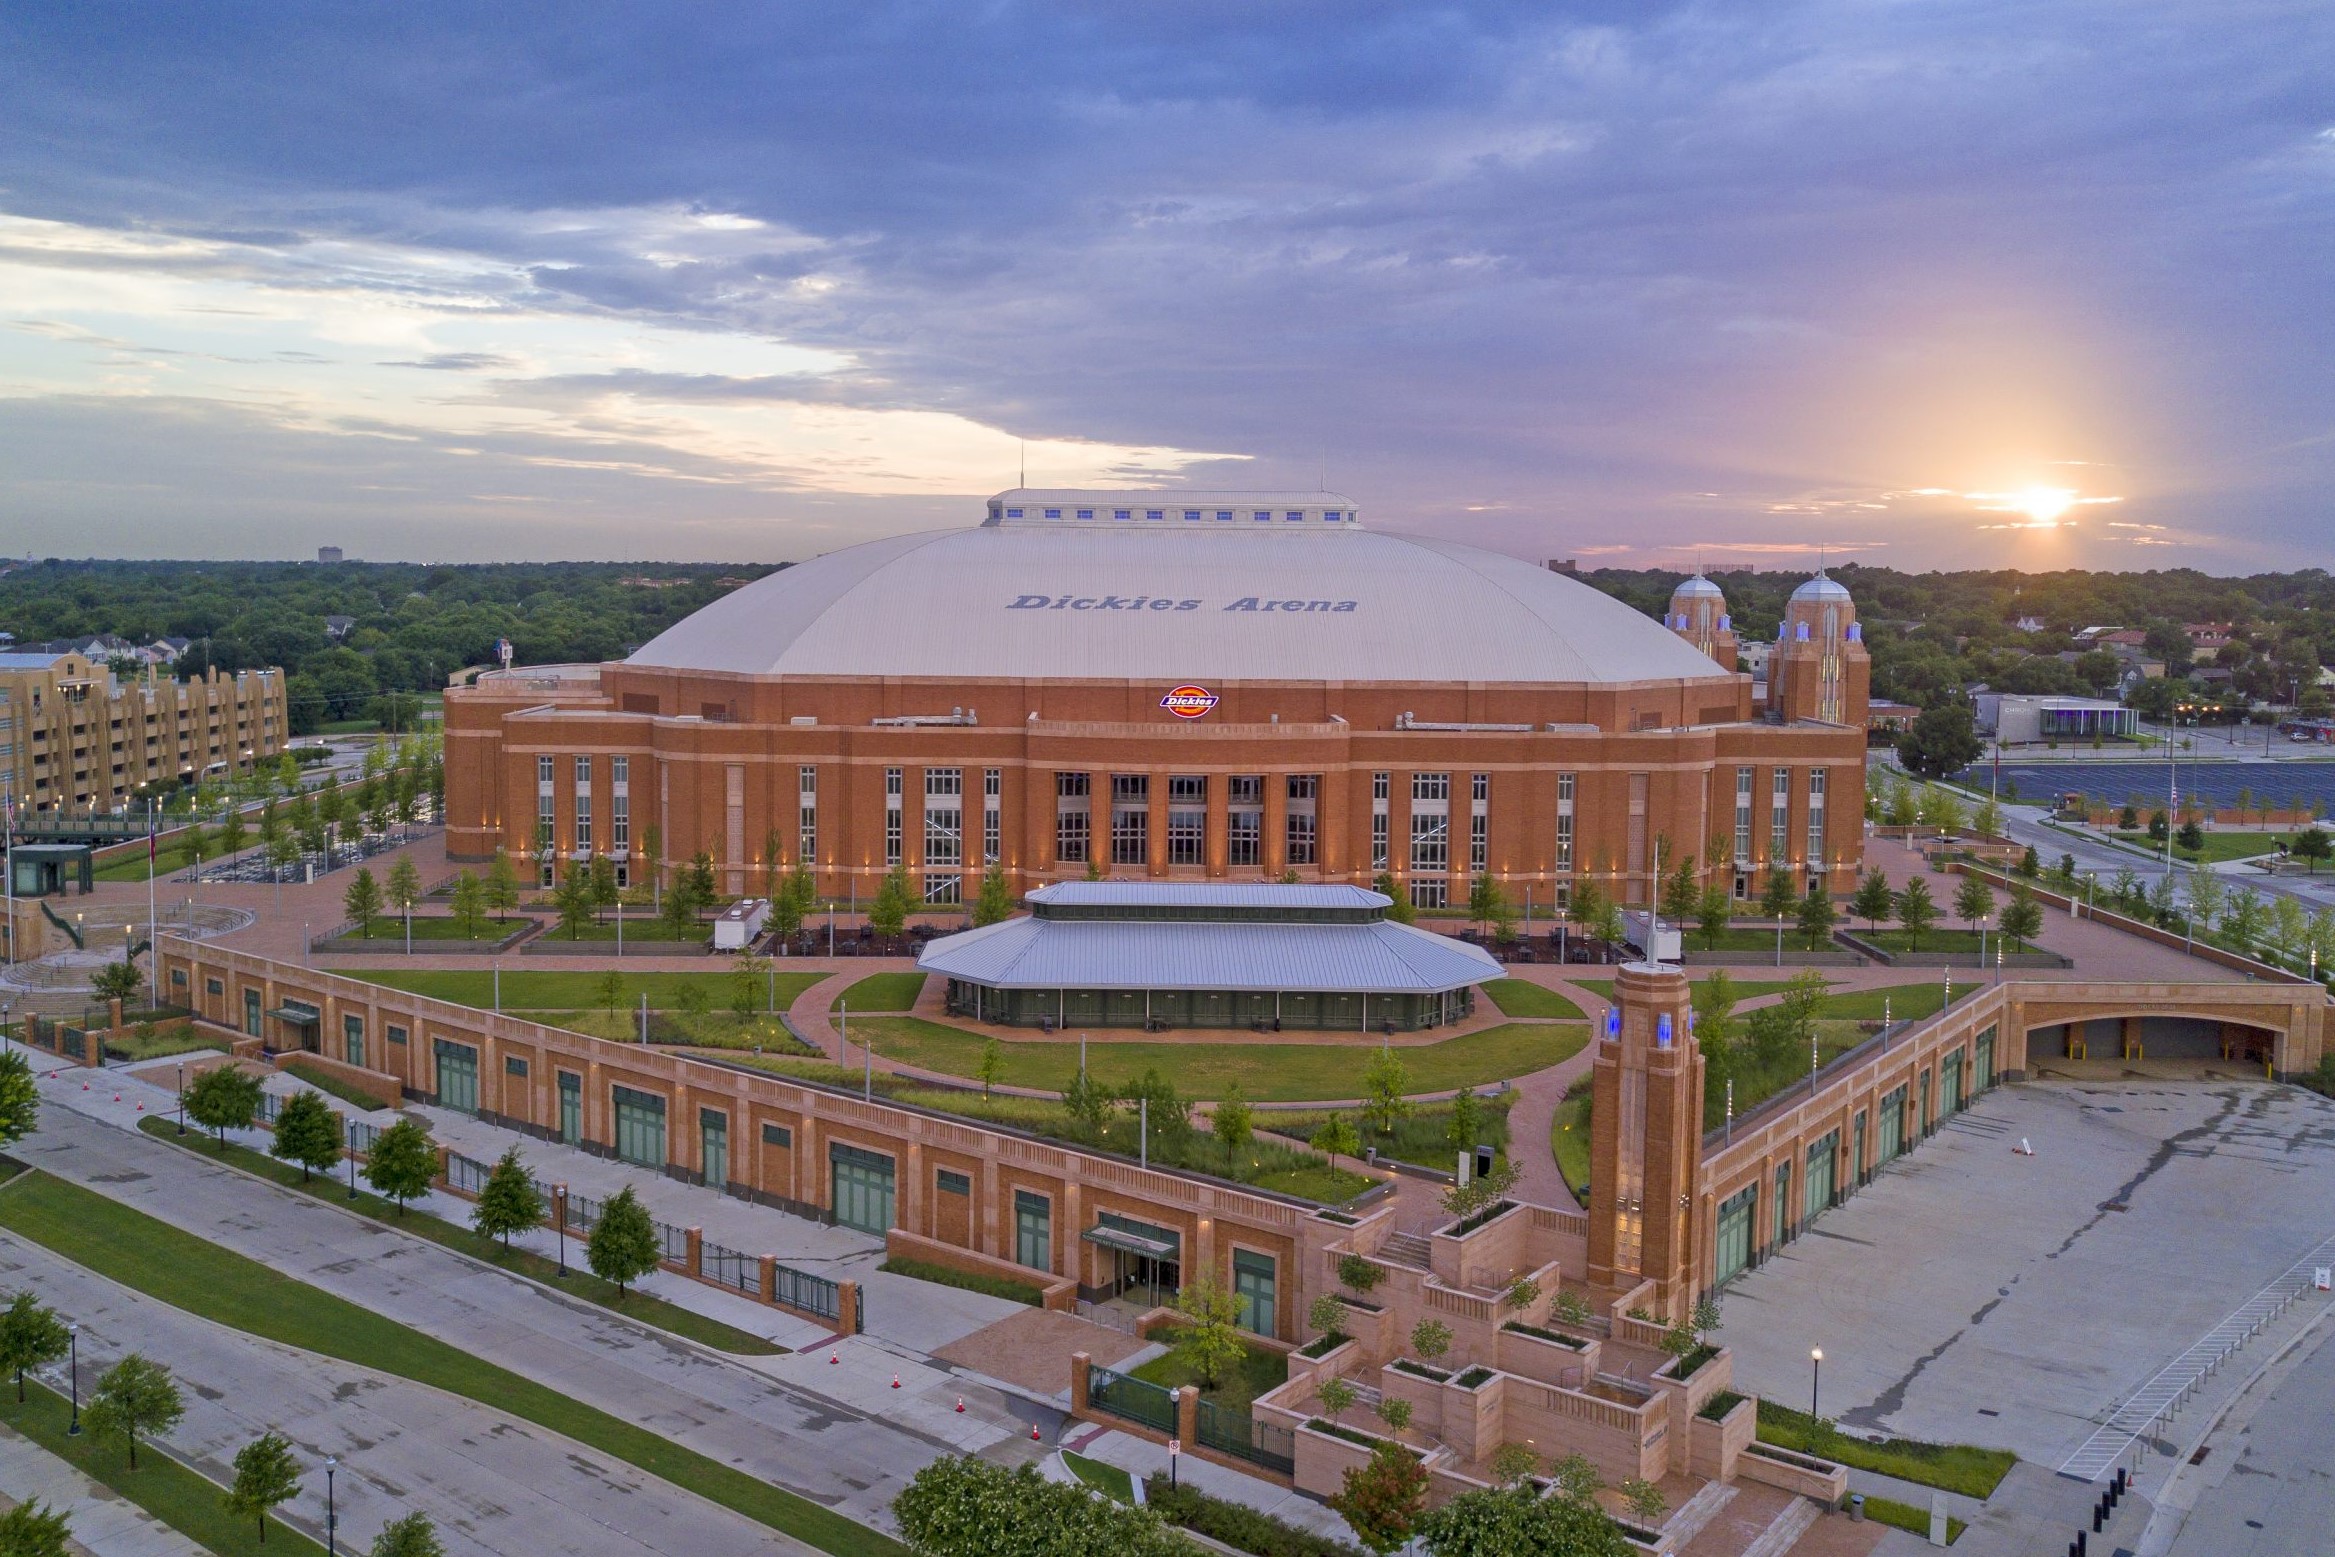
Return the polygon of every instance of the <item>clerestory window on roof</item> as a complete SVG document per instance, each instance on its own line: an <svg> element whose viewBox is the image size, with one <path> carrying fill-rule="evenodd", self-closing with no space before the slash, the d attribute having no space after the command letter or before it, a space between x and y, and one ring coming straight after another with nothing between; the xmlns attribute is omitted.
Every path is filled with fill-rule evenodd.
<svg viewBox="0 0 2335 1557"><path fill-rule="evenodd" d="M1184 510L1183 515L1184 520L1188 522L1199 521L1204 517L1201 510Z"/></svg>
<svg viewBox="0 0 2335 1557"><path fill-rule="evenodd" d="M1130 521L1133 516L1131 510L1123 509L1113 510L1113 520L1118 521Z"/></svg>
<svg viewBox="0 0 2335 1557"><path fill-rule="evenodd" d="M1215 512L1215 517L1218 522L1230 522L1234 517L1233 512L1228 510L1219 510Z"/></svg>
<svg viewBox="0 0 2335 1557"><path fill-rule="evenodd" d="M1147 510L1144 515L1145 521L1159 521L1164 520L1165 515L1163 510Z"/></svg>
<svg viewBox="0 0 2335 1557"><path fill-rule="evenodd" d="M1081 520L1093 520L1095 512L1092 508L1082 508L1077 510L1077 518Z"/></svg>
<svg viewBox="0 0 2335 1557"><path fill-rule="evenodd" d="M1257 522L1272 522L1272 513L1268 510L1259 510L1252 513L1253 520Z"/></svg>
<svg viewBox="0 0 2335 1557"><path fill-rule="evenodd" d="M1340 522L1344 517L1341 510L1325 510L1323 517L1326 522Z"/></svg>
<svg viewBox="0 0 2335 1557"><path fill-rule="evenodd" d="M1304 516L1303 511L1287 511L1285 514L1285 520L1292 522L1299 522L1303 520Z"/></svg>
<svg viewBox="0 0 2335 1557"><path fill-rule="evenodd" d="M1044 517L1051 520L1059 520L1062 516L1062 510L1058 508L1048 508L1044 510Z"/></svg>
<svg viewBox="0 0 2335 1557"><path fill-rule="evenodd" d="M1006 510L1006 516L1012 518L1019 519L1024 517L1024 510L1020 508L1010 508Z"/></svg>

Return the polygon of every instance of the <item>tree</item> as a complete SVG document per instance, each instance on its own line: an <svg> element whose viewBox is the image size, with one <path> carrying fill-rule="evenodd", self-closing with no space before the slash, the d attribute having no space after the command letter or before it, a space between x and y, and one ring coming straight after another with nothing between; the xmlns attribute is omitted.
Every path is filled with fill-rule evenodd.
<svg viewBox="0 0 2335 1557"><path fill-rule="evenodd" d="M220 1150L224 1149L225 1130L248 1128L257 1115L263 1090L259 1079L230 1062L206 1070L187 1088L184 1102L186 1114L200 1126L214 1130Z"/></svg>
<svg viewBox="0 0 2335 1557"><path fill-rule="evenodd" d="M444 1550L436 1535L434 1525L424 1513L414 1512L393 1521L378 1533L369 1551L369 1557L444 1557Z"/></svg>
<svg viewBox="0 0 2335 1557"><path fill-rule="evenodd" d="M1407 1068L1390 1047L1383 1045L1372 1053L1363 1070L1360 1114L1375 1139L1382 1141L1413 1109L1406 1095L1411 1084Z"/></svg>
<svg viewBox="0 0 2335 1557"><path fill-rule="evenodd" d="M588 864L572 861L559 870L553 897L560 927L571 941L579 939L594 917L594 900Z"/></svg>
<svg viewBox="0 0 2335 1557"><path fill-rule="evenodd" d="M1213 1390L1227 1371L1238 1366L1246 1353L1237 1328L1241 1309L1237 1296L1211 1273L1181 1288L1174 1303L1181 1322L1174 1344L1175 1354L1199 1376L1203 1389Z"/></svg>
<svg viewBox="0 0 2335 1557"><path fill-rule="evenodd" d="M1365 1296L1383 1281L1385 1272L1369 1258L1357 1253L1350 1253L1339 1258L1335 1269L1339 1283Z"/></svg>
<svg viewBox="0 0 2335 1557"><path fill-rule="evenodd" d="M1361 1148L1358 1134L1351 1119L1344 1112L1333 1112L1313 1134L1309 1142L1312 1148L1326 1154L1334 1171L1339 1156L1359 1156Z"/></svg>
<svg viewBox="0 0 2335 1557"><path fill-rule="evenodd" d="M587 1263L595 1274L617 1285L621 1296L628 1283L657 1270L662 1252L654 1223L629 1184L605 1204L586 1242Z"/></svg>
<svg viewBox="0 0 2335 1557"><path fill-rule="evenodd" d="M1660 1519L1668 1507L1667 1500L1656 1484L1643 1478L1631 1478L1623 1482L1617 1489L1634 1515L1645 1524L1651 1525Z"/></svg>
<svg viewBox="0 0 2335 1557"><path fill-rule="evenodd" d="M2038 852L2034 846L2030 844L2024 850L2015 870L2018 875L2032 881L2041 874L2042 866Z"/></svg>
<svg viewBox="0 0 2335 1557"><path fill-rule="evenodd" d="M787 889L791 909L798 925L809 917L817 906L818 896L815 879L807 864L798 863L788 878Z"/></svg>
<svg viewBox="0 0 2335 1557"><path fill-rule="evenodd" d="M514 864L506 850L497 849L488 869L483 886L483 903L497 917L507 916L517 909L521 894L519 880Z"/></svg>
<svg viewBox="0 0 2335 1557"><path fill-rule="evenodd" d="M903 933L906 918L911 906L911 890L905 866L894 866L883 878L875 898L868 911L868 923L877 935L888 939L897 937Z"/></svg>
<svg viewBox="0 0 2335 1557"><path fill-rule="evenodd" d="M132 960L125 956L122 960L103 964L92 978L92 989L101 1000L122 1000L125 1004L133 1000L144 983L144 971Z"/></svg>
<svg viewBox="0 0 2335 1557"><path fill-rule="evenodd" d="M624 1003L625 989L623 975L613 966L602 971L594 987L595 1007L612 1016Z"/></svg>
<svg viewBox="0 0 2335 1557"><path fill-rule="evenodd" d="M2183 879L2184 895L2189 917L2199 931L2209 933L2222 912L2226 899L2224 884L2219 876L2203 863L2190 866Z"/></svg>
<svg viewBox="0 0 2335 1557"><path fill-rule="evenodd" d="M343 908L348 918L356 924L359 936L369 938L374 924L384 904L380 885L369 868L362 865L343 893Z"/></svg>
<svg viewBox="0 0 2335 1557"><path fill-rule="evenodd" d="M1896 898L1896 918L1906 934L1909 950L1918 951L1920 936L1935 925L1938 911L1924 875L1911 876Z"/></svg>
<svg viewBox="0 0 2335 1557"><path fill-rule="evenodd" d="M1675 924L1681 925L1696 912L1699 896L1695 875L1696 857L1690 853L1679 858L1662 883L1659 901L1659 912Z"/></svg>
<svg viewBox="0 0 2335 1557"><path fill-rule="evenodd" d="M692 898L701 908L713 905L718 897L712 857L708 852L701 850L692 856L687 869L687 874Z"/></svg>
<svg viewBox="0 0 2335 1557"><path fill-rule="evenodd" d="M1447 1325L1433 1318L1423 1318L1413 1328L1410 1335L1410 1343L1415 1354L1421 1359L1431 1363L1448 1353L1453 1341L1453 1333Z"/></svg>
<svg viewBox="0 0 2335 1557"><path fill-rule="evenodd" d="M1005 1064L1002 1046L998 1039L991 1037L984 1044L976 1064L976 1078L981 1082L984 1097L991 1096L995 1083L1003 1076Z"/></svg>
<svg viewBox="0 0 2335 1557"><path fill-rule="evenodd" d="M1463 1493L1422 1518L1417 1527L1429 1557L1514 1557L1528 1553L1538 1557L1627 1557L1635 1550L1617 1524L1585 1497L1540 1497L1526 1481L1534 1467L1511 1456L1504 1465L1502 1457L1514 1449L1533 1462L1531 1450L1508 1444L1493 1458L1494 1475L1521 1469L1505 1486Z"/></svg>
<svg viewBox="0 0 2335 1557"><path fill-rule="evenodd" d="M387 879L387 902L389 907L401 913L410 913L420 900L422 891L419 873L412 856L401 855L392 866Z"/></svg>
<svg viewBox="0 0 2335 1557"><path fill-rule="evenodd" d="M1243 1096L1238 1082L1234 1081L1227 1086L1223 1097L1213 1107L1210 1120L1211 1132L1224 1148L1226 1164L1229 1169L1237 1153L1249 1147L1253 1136L1253 1114L1250 1106Z"/></svg>
<svg viewBox="0 0 2335 1557"><path fill-rule="evenodd" d="M0 1315L0 1364L14 1373L19 1404L25 1400L24 1375L28 1372L65 1356L70 1342L66 1328L53 1311L39 1303L31 1291L19 1291Z"/></svg>
<svg viewBox="0 0 2335 1557"><path fill-rule="evenodd" d="M7 1557L69 1557L70 1526L66 1515L36 1501L27 1501L18 1504L0 1517L0 1553Z"/></svg>
<svg viewBox="0 0 2335 1557"><path fill-rule="evenodd" d="M1540 1465L1540 1457L1533 1449L1524 1444L1509 1442L1501 1445L1493 1454L1490 1465L1495 1477L1504 1486L1515 1486L1536 1475ZM1435 1549L1430 1536L1430 1551ZM1512 1548L1522 1550L1533 1548Z"/></svg>
<svg viewBox="0 0 2335 1557"><path fill-rule="evenodd" d="M2335 842L2326 830L2313 825L2296 834L2292 840L2291 851L2294 857L2305 861L2307 873L2314 873L2317 863L2327 860L2335 851Z"/></svg>
<svg viewBox="0 0 2335 1557"><path fill-rule="evenodd" d="M1356 1403L1358 1396L1356 1388L1341 1376L1333 1376L1317 1384L1317 1398L1326 1415L1334 1420L1340 1417Z"/></svg>
<svg viewBox="0 0 2335 1557"><path fill-rule="evenodd" d="M2197 819L2191 818L2183 822L2173 836L2177 848L2192 855L2201 854L2205 846L2205 835Z"/></svg>
<svg viewBox="0 0 2335 1557"><path fill-rule="evenodd" d="M973 913L973 922L976 927L999 923L1012 916L1014 901L1002 866L991 865L984 871Z"/></svg>
<svg viewBox="0 0 2335 1557"><path fill-rule="evenodd" d="M331 1108L321 1093L304 1089L285 1099L275 1123L270 1155L300 1165L305 1183L315 1171L328 1170L340 1160L343 1144L343 1126L340 1114Z"/></svg>
<svg viewBox="0 0 2335 1557"><path fill-rule="evenodd" d="M909 1547L924 1557L1189 1557L1190 1543L1165 1528L1157 1513L1097 1495L1079 1484L1047 1481L1029 1462L1011 1469L977 1456L950 1456L927 1463L893 1501L892 1512Z"/></svg>
<svg viewBox="0 0 2335 1557"><path fill-rule="evenodd" d="M1170 1079L1154 1065L1121 1087L1117 1096L1125 1103L1135 1107L1153 1135L1169 1142L1180 1141L1190 1130L1191 1100L1181 1097Z"/></svg>
<svg viewBox="0 0 2335 1557"><path fill-rule="evenodd" d="M604 854L597 854L590 860L587 887L589 899L595 916L619 904L620 896L615 865L612 859Z"/></svg>
<svg viewBox="0 0 2335 1557"><path fill-rule="evenodd" d="M697 897L694 879L685 871L676 877L671 890L664 895L661 916L668 938L684 941L695 941L700 935L698 916L703 903Z"/></svg>
<svg viewBox="0 0 2335 1557"><path fill-rule="evenodd" d="M2024 883L2016 883L2012 890L2010 901L2002 910L1997 923L1998 932L2023 953L2041 930L2043 919L2042 908Z"/></svg>
<svg viewBox="0 0 2335 1557"><path fill-rule="evenodd" d="M1721 967L1690 987L1695 1031L1706 1054L1715 1051L1725 1052L1732 1043L1735 1029L1734 1008L1739 997L1731 974Z"/></svg>
<svg viewBox="0 0 2335 1557"><path fill-rule="evenodd" d="M1063 1101L1075 1138L1091 1143L1100 1138L1112 1106L1112 1099L1108 1090L1095 1081L1083 1066L1076 1074L1063 1095Z"/></svg>
<svg viewBox="0 0 2335 1557"><path fill-rule="evenodd" d="M1552 1478L1560 1498L1589 1506L1605 1484L1593 1462L1578 1452L1573 1452L1556 1461L1552 1466Z"/></svg>
<svg viewBox="0 0 2335 1557"><path fill-rule="evenodd" d="M2269 920L2262 939L2270 961L2281 966L2306 947L2309 934L2308 913L2295 898L2280 896L2271 901Z"/></svg>
<svg viewBox="0 0 2335 1557"><path fill-rule="evenodd" d="M288 1440L271 1431L248 1443L234 1455L235 1479L221 1498L230 1514L255 1519L260 1543L264 1544L268 1513L299 1494L301 1483Z"/></svg>
<svg viewBox="0 0 2335 1557"><path fill-rule="evenodd" d="M477 877L466 869L458 873L452 888L450 901L452 917L459 932L466 939L478 939L484 926L482 887Z"/></svg>
<svg viewBox="0 0 2335 1557"><path fill-rule="evenodd" d="M2116 820L2118 830L2128 832L2134 830L2139 824L2139 818L2136 806L2128 802L2119 811Z"/></svg>
<svg viewBox="0 0 2335 1557"><path fill-rule="evenodd" d="M1761 910L1770 919L1780 921L1788 920L1793 917L1800 901L1800 892L1789 870L1780 863L1772 863L1766 874L1762 885Z"/></svg>
<svg viewBox="0 0 2335 1557"><path fill-rule="evenodd" d="M1983 749L1969 704L1957 698L1927 706L1900 737L1896 749L1899 762L1906 770L1924 779L1941 780L1963 769L1978 758Z"/></svg>
<svg viewBox="0 0 2335 1557"><path fill-rule="evenodd" d="M249 842L249 833L240 807L230 805L220 820L216 836L217 849L232 860L240 854Z"/></svg>
<svg viewBox="0 0 2335 1557"><path fill-rule="evenodd" d="M2242 886L2230 894L2223 924L2223 933L2240 951L2250 951L2266 925L2267 910L2258 891L2250 886Z"/></svg>
<svg viewBox="0 0 2335 1557"><path fill-rule="evenodd" d="M1346 1308L1336 1294L1325 1292L1317 1295L1309 1306L1307 1316L1310 1326L1324 1337L1335 1336L1342 1340L1346 1337L1343 1328L1346 1319Z"/></svg>
<svg viewBox="0 0 2335 1557"><path fill-rule="evenodd" d="M1328 1500L1329 1506L1342 1515L1367 1547L1380 1554L1393 1553L1408 1541L1425 1506L1430 1476L1416 1454L1398 1445L1382 1442L1373 1449L1369 1462L1345 1470L1341 1492Z"/></svg>
<svg viewBox="0 0 2335 1557"><path fill-rule="evenodd" d="M1408 1428L1412 1416L1412 1407L1410 1401L1397 1397L1382 1397L1375 1408L1376 1413L1390 1430L1399 1434Z"/></svg>
<svg viewBox="0 0 2335 1557"><path fill-rule="evenodd" d="M1465 1185L1454 1185L1441 1195L1441 1203L1448 1215L1463 1220L1501 1200L1515 1185L1520 1172L1513 1162L1503 1158L1497 1160L1489 1172L1476 1175Z"/></svg>
<svg viewBox="0 0 2335 1557"><path fill-rule="evenodd" d="M1451 1100L1445 1131L1446 1143L1453 1153L1472 1151L1477 1144L1482 1126L1482 1106L1473 1086L1462 1088Z"/></svg>
<svg viewBox="0 0 2335 1557"><path fill-rule="evenodd" d="M1469 917L1480 925L1486 925L1505 916L1507 911L1504 891L1497 880L1487 871L1478 874L1470 884L1469 899Z"/></svg>
<svg viewBox="0 0 2335 1557"><path fill-rule="evenodd" d="M40 1099L30 1063L25 1054L12 1050L0 1054L0 1149L12 1145L31 1133L36 1126Z"/></svg>
<svg viewBox="0 0 2335 1557"><path fill-rule="evenodd" d="M1373 889L1390 900L1386 913L1389 919L1402 924L1413 924L1416 919L1416 910L1391 871L1380 871L1373 880Z"/></svg>
<svg viewBox="0 0 2335 1557"><path fill-rule="evenodd" d="M122 1438L127 1444L130 1469L136 1469L138 1435L152 1436L170 1430L184 1415L183 1399L168 1369L133 1351L100 1376L91 1394L86 1414L88 1426L99 1439Z"/></svg>
<svg viewBox="0 0 2335 1557"><path fill-rule="evenodd" d="M1696 915L1697 924L1705 939L1707 949L1715 948L1719 939L1728 928L1733 912L1733 898L1726 885L1715 881L1703 890L1697 902Z"/></svg>
<svg viewBox="0 0 2335 1557"><path fill-rule="evenodd" d="M427 1192L438 1175L439 1163L436 1147L424 1126L410 1118L402 1118L376 1136L364 1173L367 1183L377 1192L394 1201L401 1216L407 1201Z"/></svg>
<svg viewBox="0 0 2335 1557"><path fill-rule="evenodd" d="M1992 842L2002 834L2003 819L2000 805L1991 796L1980 801L1974 811L1972 822L1973 828L1983 840Z"/></svg>
<svg viewBox="0 0 2335 1557"><path fill-rule="evenodd" d="M499 1158L484 1184L472 1212L473 1228L484 1236L499 1239L508 1249L512 1236L544 1226L548 1214L543 1195L521 1161L516 1147L511 1147Z"/></svg>
<svg viewBox="0 0 2335 1557"><path fill-rule="evenodd" d="M1829 937L1837 917L1829 892L1821 881L1811 883L1805 896L1798 902L1797 927L1809 950L1818 950Z"/></svg>
<svg viewBox="0 0 2335 1557"><path fill-rule="evenodd" d="M1974 933L1981 923L1992 914L1995 904L1994 891L1982 877L1965 874L1957 888L1953 905L1955 916L1963 920Z"/></svg>
<svg viewBox="0 0 2335 1557"><path fill-rule="evenodd" d="M730 1009L742 1024L753 1016L758 1005L763 1005L770 987L768 981L769 963L749 952L740 955L733 964L730 975Z"/></svg>
<svg viewBox="0 0 2335 1557"><path fill-rule="evenodd" d="M1866 921L1869 932L1877 931L1879 920L1894 913L1895 896L1886 875L1878 869L1872 869L1862 876L1849 904L1851 914Z"/></svg>

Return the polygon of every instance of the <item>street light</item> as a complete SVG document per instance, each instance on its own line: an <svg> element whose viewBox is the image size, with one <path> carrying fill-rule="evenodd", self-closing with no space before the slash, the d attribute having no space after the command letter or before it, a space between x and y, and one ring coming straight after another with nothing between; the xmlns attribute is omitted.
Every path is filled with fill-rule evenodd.
<svg viewBox="0 0 2335 1557"><path fill-rule="evenodd" d="M565 1255L565 1241L567 1186L563 1183L554 1186L559 1212L556 1218L558 1241L558 1276L563 1278L566 1272Z"/></svg>
<svg viewBox="0 0 2335 1557"><path fill-rule="evenodd" d="M1811 1349L1812 1372L1811 1395L1811 1420L1820 1423L1819 1401L1820 1371L1823 1354L1821 1347L1815 1347Z"/></svg>
<svg viewBox="0 0 2335 1557"><path fill-rule="evenodd" d="M185 1121L185 1097L184 1062L180 1061L177 1066L178 1118L177 1134L182 1137L187 1133Z"/></svg>
<svg viewBox="0 0 2335 1557"><path fill-rule="evenodd" d="M71 1419L68 1429L68 1436L78 1436L81 1431L78 1410L78 1362L77 1357L78 1321L68 1323L69 1344L71 1356L70 1368L71 1388Z"/></svg>
<svg viewBox="0 0 2335 1557"><path fill-rule="evenodd" d="M327 1473L328 1489L328 1513L327 1517L328 1557L337 1557L337 1510L334 1481L337 1459L328 1455L324 1462Z"/></svg>

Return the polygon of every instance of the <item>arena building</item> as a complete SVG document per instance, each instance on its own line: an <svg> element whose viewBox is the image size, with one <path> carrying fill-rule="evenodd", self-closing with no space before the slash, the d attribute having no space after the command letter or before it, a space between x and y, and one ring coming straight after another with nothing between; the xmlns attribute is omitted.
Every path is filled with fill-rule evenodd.
<svg viewBox="0 0 2335 1557"><path fill-rule="evenodd" d="M1860 862L1867 663L1848 592L1820 575L1794 595L1769 662L1769 695L1756 705L1717 586L1692 578L1658 622L1564 574L1446 540L1375 532L1335 495L1013 490L991 499L981 525L869 541L766 576L685 619L621 662L492 672L446 698L449 850L470 861L508 850L542 870L607 853L630 878L653 849L661 869L706 852L731 893L762 889L771 866L808 861L824 896L863 900L898 866L930 905L967 902L992 864L1019 894L1067 878L1370 884L1385 875L1419 908L1463 905L1471 876L1490 872L1518 905L1563 906L1584 880L1629 904L1648 900L1657 868L1693 852L1704 876L1748 897L1771 862L1809 883L1846 891Z"/></svg>

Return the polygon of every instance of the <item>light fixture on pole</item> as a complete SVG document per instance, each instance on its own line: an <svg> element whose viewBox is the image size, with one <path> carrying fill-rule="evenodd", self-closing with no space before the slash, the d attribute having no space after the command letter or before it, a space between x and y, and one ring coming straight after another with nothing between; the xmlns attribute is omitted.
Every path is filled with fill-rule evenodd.
<svg viewBox="0 0 2335 1557"><path fill-rule="evenodd" d="M1813 1422L1821 1422L1819 1406L1820 1396L1820 1372L1823 1355L1821 1347L1815 1347L1811 1349L1812 1372L1811 1395L1811 1418Z"/></svg>
<svg viewBox="0 0 2335 1557"><path fill-rule="evenodd" d="M337 1557L337 1503L334 1477L337 1467L337 1457L327 1456L324 1462L327 1473L328 1497L327 1529L328 1537L328 1557Z"/></svg>
<svg viewBox="0 0 2335 1557"><path fill-rule="evenodd" d="M1171 1437L1168 1443L1171 1489L1177 1487L1178 1469L1181 1446L1179 1438Z"/></svg>
<svg viewBox="0 0 2335 1557"><path fill-rule="evenodd" d="M79 1417L78 1378L78 1321L68 1323L70 1358L71 1419L67 1431L69 1436L78 1436L81 1432Z"/></svg>

